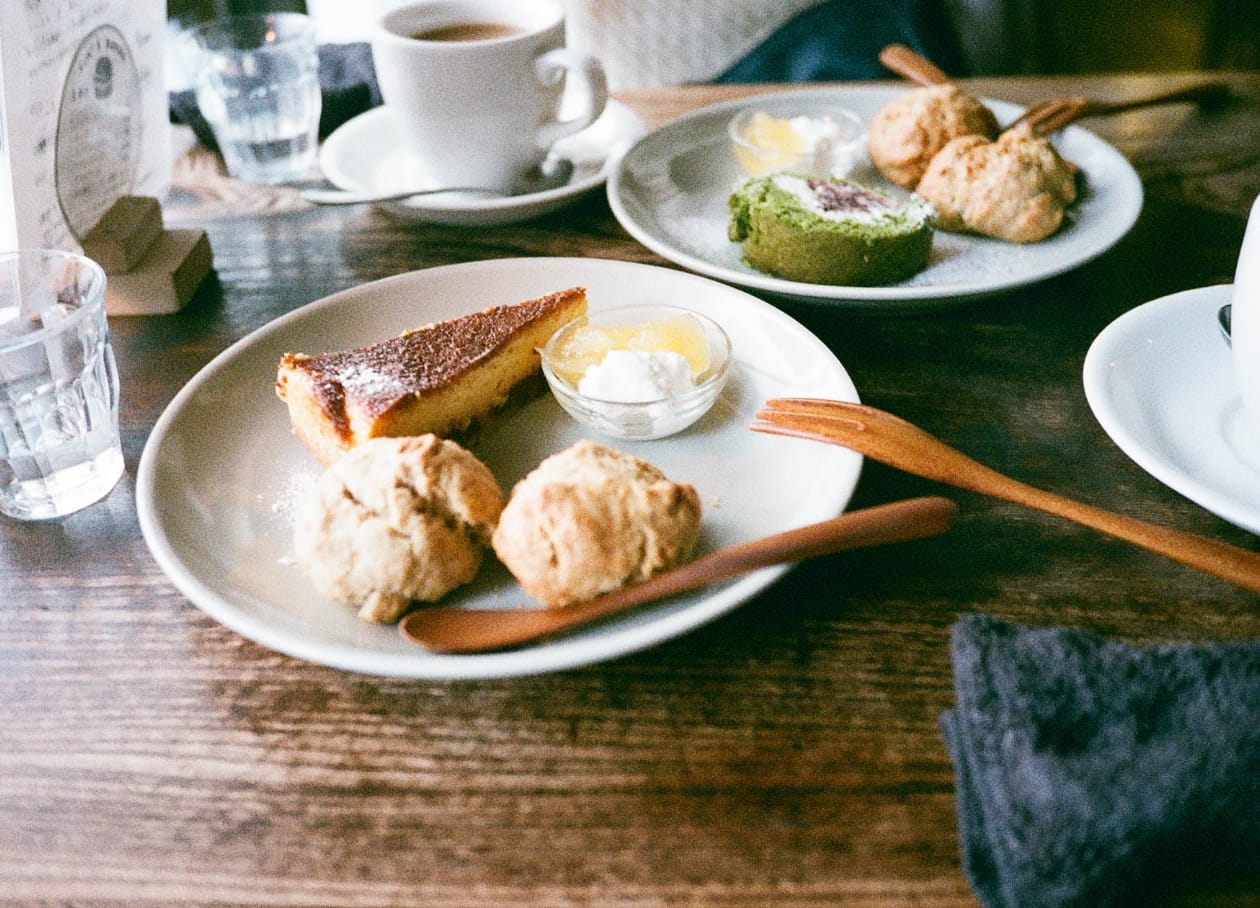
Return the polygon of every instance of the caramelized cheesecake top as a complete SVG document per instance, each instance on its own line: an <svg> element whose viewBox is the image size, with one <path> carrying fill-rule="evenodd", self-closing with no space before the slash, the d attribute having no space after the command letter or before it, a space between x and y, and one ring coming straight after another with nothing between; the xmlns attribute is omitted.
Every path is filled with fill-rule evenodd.
<svg viewBox="0 0 1260 908"><path fill-rule="evenodd" d="M287 368L304 374L311 393L342 435L349 433L348 403L374 419L405 399L442 389L497 353L521 333L584 296L584 288L570 288L516 304L496 306L447 321L434 323L389 339L358 348L317 354L286 353L281 362L282 375Z"/></svg>

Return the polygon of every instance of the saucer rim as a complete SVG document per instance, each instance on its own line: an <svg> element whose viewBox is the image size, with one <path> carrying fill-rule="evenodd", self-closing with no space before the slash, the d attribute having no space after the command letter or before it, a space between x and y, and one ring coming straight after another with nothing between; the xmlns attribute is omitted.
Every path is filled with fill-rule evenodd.
<svg viewBox="0 0 1260 908"><path fill-rule="evenodd" d="M587 128L556 143L559 149L600 128L614 124L618 127L592 174L577 168L569 182L543 191L498 198L489 198L473 195L448 194L381 203L371 206L406 219L469 224L501 223L538 215L559 207L580 195L604 184L622 152L647 132L646 124L638 114L621 102L610 99L602 115ZM372 148L398 149L399 141L388 107L381 105L357 115L339 126L321 144L318 161L321 174L337 188L356 192L373 191L379 188L344 165L350 154L344 149L352 143ZM376 157L376 167L390 155L401 151L390 151Z"/></svg>
<svg viewBox="0 0 1260 908"><path fill-rule="evenodd" d="M1241 399L1234 387L1227 345L1219 332L1215 312L1232 298L1232 283L1184 290L1149 301L1125 312L1100 332L1087 351L1082 372L1086 400L1101 427L1123 453L1162 484L1228 522L1250 532L1260 535L1260 486L1256 486L1250 503L1239 498L1239 482L1260 475L1260 457L1249 461L1228 439L1224 428L1230 417L1241 409ZM1167 443L1184 419L1169 419L1152 428L1120 400L1115 383L1121 379L1141 388L1142 402L1147 403L1171 382L1185 382L1183 392L1196 401L1199 414L1196 425L1209 424L1222 430L1209 435L1187 430L1177 433L1174 440L1198 452L1211 467L1195 475L1178 464ZM1175 374L1157 383L1131 380L1147 373L1133 361L1140 351L1160 351L1162 363L1174 364ZM1219 346L1219 357L1207 353Z"/></svg>

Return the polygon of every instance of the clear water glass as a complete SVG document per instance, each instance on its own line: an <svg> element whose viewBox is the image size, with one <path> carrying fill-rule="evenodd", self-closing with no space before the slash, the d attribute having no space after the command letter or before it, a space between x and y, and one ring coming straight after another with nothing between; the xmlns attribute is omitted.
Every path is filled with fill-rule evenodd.
<svg viewBox="0 0 1260 908"><path fill-rule="evenodd" d="M278 13L262 15L227 16L204 25L190 32L194 62L193 81L199 108L213 132L230 175L249 183L272 184L295 181L309 175L316 161L321 103L315 30L309 17L300 13Z"/></svg>
<svg viewBox="0 0 1260 908"><path fill-rule="evenodd" d="M61 517L102 499L114 487L124 470L118 427L119 382L105 314L105 273L96 263L82 256L54 250L30 250L0 254L0 513L19 519L36 520Z"/></svg>

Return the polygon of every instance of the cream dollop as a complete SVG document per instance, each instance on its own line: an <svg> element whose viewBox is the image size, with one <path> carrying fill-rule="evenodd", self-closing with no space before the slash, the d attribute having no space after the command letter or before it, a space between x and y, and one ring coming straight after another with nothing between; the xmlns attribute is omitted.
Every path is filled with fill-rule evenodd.
<svg viewBox="0 0 1260 908"><path fill-rule="evenodd" d="M685 356L670 350L648 352L636 350L613 349L608 351L600 362L588 367L578 384L578 393L599 400L627 403L651 402L664 399L676 393L690 389L694 384L690 361Z"/></svg>

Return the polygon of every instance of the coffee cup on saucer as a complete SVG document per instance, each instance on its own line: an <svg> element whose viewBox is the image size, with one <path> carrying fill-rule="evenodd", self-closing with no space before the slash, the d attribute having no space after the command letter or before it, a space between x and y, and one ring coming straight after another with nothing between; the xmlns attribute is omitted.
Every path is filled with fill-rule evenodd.
<svg viewBox="0 0 1260 908"><path fill-rule="evenodd" d="M1231 299L1230 337L1235 378L1239 393L1252 427L1253 436L1260 448L1260 197L1253 202L1238 261Z"/></svg>
<svg viewBox="0 0 1260 908"><path fill-rule="evenodd" d="M510 193L523 177L541 162L555 142L590 125L602 113L608 96L603 69L597 58L565 47L564 9L557 0L429 0L398 6L379 18L372 36L372 53L382 97L401 140L422 165L433 186L471 186Z"/></svg>

